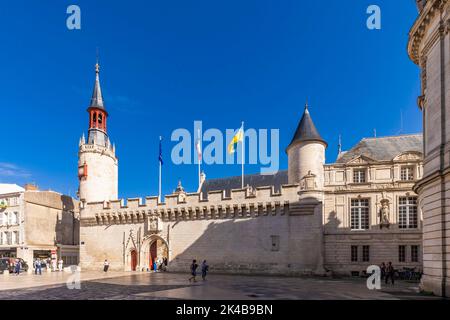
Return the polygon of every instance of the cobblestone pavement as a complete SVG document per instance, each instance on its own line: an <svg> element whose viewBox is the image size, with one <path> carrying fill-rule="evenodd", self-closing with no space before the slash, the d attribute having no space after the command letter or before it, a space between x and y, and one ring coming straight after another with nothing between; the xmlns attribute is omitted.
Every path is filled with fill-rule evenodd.
<svg viewBox="0 0 450 320"><path fill-rule="evenodd" d="M81 289L68 289L64 281L43 286L41 282L28 288L15 288L4 289L1 285L4 279L0 278L0 299L52 300L61 299L67 300L88 299L102 300L115 299L141 300L170 299L207 299L211 300L228 299L240 300L277 299L385 299L391 300L404 299L437 299L436 297L426 296L419 293L417 283L398 282L393 286L382 286L382 290L368 290L364 279L340 279L275 277L224 275L209 275L207 281L199 280L195 283L188 283L188 275L171 273L120 273L104 275L98 274L82 274ZM23 275L30 278L29 285L36 276L32 275ZM9 276L8 281L16 281L13 276Z"/></svg>

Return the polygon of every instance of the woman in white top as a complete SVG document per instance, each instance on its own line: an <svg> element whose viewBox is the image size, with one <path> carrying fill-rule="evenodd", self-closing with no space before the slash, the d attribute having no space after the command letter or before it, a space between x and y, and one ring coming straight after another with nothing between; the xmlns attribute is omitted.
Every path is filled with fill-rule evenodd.
<svg viewBox="0 0 450 320"><path fill-rule="evenodd" d="M61 258L58 262L58 270L61 272L63 268L63 261Z"/></svg>
<svg viewBox="0 0 450 320"><path fill-rule="evenodd" d="M109 266L109 262L105 259L104 264L104 272L106 273L108 270Z"/></svg>

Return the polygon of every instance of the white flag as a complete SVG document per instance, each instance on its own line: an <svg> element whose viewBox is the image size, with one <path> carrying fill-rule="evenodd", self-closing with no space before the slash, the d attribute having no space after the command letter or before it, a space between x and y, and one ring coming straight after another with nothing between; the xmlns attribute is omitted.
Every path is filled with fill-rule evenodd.
<svg viewBox="0 0 450 320"><path fill-rule="evenodd" d="M198 160L201 161L202 159L202 152L200 143L200 139L198 139L196 145L197 152L198 156Z"/></svg>

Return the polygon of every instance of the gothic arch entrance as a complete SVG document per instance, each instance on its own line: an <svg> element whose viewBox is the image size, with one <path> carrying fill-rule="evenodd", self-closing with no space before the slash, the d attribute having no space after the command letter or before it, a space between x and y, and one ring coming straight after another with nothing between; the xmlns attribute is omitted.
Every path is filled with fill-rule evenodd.
<svg viewBox="0 0 450 320"><path fill-rule="evenodd" d="M137 251L133 249L131 252L131 271L136 271L137 263Z"/></svg>
<svg viewBox="0 0 450 320"><path fill-rule="evenodd" d="M159 263L163 262L165 259L168 263L169 257L169 250L167 242L162 238L158 236L154 235L144 241L143 250L143 262L145 263L145 267L149 270L154 270L154 262L156 261L159 268Z"/></svg>

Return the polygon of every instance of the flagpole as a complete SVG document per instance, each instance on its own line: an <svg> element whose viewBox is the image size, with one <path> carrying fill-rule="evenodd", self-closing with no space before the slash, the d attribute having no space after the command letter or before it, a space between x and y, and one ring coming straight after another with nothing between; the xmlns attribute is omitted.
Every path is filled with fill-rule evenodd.
<svg viewBox="0 0 450 320"><path fill-rule="evenodd" d="M199 150L197 150L198 156L198 190L200 190L201 184L201 161L200 154L198 152L202 150L201 149L200 129L198 129L198 141L197 141L199 148Z"/></svg>
<svg viewBox="0 0 450 320"><path fill-rule="evenodd" d="M162 166L160 161L159 164L159 195L158 199L159 197L159 202L161 202L161 182Z"/></svg>
<svg viewBox="0 0 450 320"><path fill-rule="evenodd" d="M161 144L162 138L160 135L160 147L159 164L159 185L158 202L161 202L161 181L162 171L161 154Z"/></svg>
<svg viewBox="0 0 450 320"><path fill-rule="evenodd" d="M244 156L245 145L244 147L245 139L244 122L242 122L242 141L241 146L242 150L241 155L242 177L241 181L242 181L241 186L242 190L244 187L244 166L245 154Z"/></svg>

